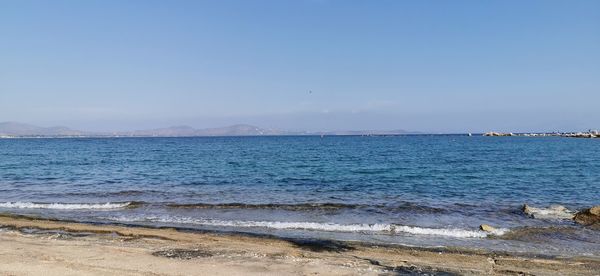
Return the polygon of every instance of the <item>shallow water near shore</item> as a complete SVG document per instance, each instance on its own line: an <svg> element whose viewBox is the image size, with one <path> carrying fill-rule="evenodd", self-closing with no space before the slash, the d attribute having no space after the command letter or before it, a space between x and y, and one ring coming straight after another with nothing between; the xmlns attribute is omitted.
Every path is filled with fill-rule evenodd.
<svg viewBox="0 0 600 276"><path fill-rule="evenodd" d="M286 237L304 237L375 242L420 246L453 246L556 255L600 256L600 232L578 226L565 217L578 210L600 203L600 162L596 161L595 154L600 151L600 140L563 138L435 136L420 135L384 137L246 137L182 138L28 139L0 139L0 211L82 221L123 223L270 234ZM551 215L533 219L519 211L524 202ZM554 215L547 211L553 204L567 207L566 214ZM482 223L497 227L497 231L491 234L477 230Z"/></svg>

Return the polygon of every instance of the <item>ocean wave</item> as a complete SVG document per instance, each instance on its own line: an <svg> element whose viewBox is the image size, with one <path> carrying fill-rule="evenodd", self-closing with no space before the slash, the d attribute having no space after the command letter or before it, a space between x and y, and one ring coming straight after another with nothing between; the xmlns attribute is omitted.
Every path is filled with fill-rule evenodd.
<svg viewBox="0 0 600 276"><path fill-rule="evenodd" d="M193 208L202 209L276 209L296 211L309 210L327 210L350 209L361 207L360 205L345 204L339 203L310 203L288 204L257 204L235 203L221 203L217 204L201 203L195 203L193 204L167 204L167 207L174 208L195 209Z"/></svg>
<svg viewBox="0 0 600 276"><path fill-rule="evenodd" d="M225 220L183 217L170 217L158 216L136 217L122 217L110 217L109 220L121 222L147 222L175 224L188 224L223 227L256 228L263 228L283 230L303 230L316 231L339 232L365 232L395 234L398 233L405 233L417 235L432 235L459 238L484 238L490 235L501 235L509 230L504 229L499 229L492 233L476 230L433 228L427 228L421 227L390 224L382 224L378 223L372 224L344 224L330 223L308 222L259 221L243 221L233 220L229 221Z"/></svg>
<svg viewBox="0 0 600 276"><path fill-rule="evenodd" d="M0 204L0 208L21 209L45 209L68 210L86 210L84 209L102 210L117 209L133 207L139 204L136 202L118 202L96 203L45 203L23 202L4 202Z"/></svg>
<svg viewBox="0 0 600 276"><path fill-rule="evenodd" d="M118 191L96 192L75 192L67 193L64 195L75 196L136 196L145 194L156 193L162 193L162 192L150 190L149 191L133 190L124 190L122 191Z"/></svg>
<svg viewBox="0 0 600 276"><path fill-rule="evenodd" d="M41 195L51 198L52 197L66 196L77 197L104 197L108 198L115 197L136 197L146 195L158 195L165 194L165 191L151 190L123 190L121 191L92 191L70 192L59 192L51 191L45 192Z"/></svg>
<svg viewBox="0 0 600 276"><path fill-rule="evenodd" d="M384 212L408 212L406 211L422 213L444 213L449 211L441 208L415 204L416 203L407 202L394 205L374 205L358 204L332 203L326 202L324 203L295 203L291 204L281 203L252 204L248 203L183 203L185 204L174 203L166 204L167 207L171 208L194 209L264 209L275 210L298 211L334 211L346 209L359 209L378 210Z"/></svg>

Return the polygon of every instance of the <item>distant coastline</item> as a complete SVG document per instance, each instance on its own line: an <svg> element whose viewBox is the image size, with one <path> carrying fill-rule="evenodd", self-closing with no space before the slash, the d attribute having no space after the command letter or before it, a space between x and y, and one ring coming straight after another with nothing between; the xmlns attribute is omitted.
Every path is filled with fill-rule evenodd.
<svg viewBox="0 0 600 276"><path fill-rule="evenodd" d="M42 127L15 122L0 122L0 139L37 138L147 138L154 137L158 138L179 137L234 137L257 136L376 136L434 135L443 135L501 137L509 136L530 137L564 137L587 138L600 138L600 130L590 130L583 132L522 132L518 133L508 132L497 132L493 131L482 133L431 133L399 129L395 130L358 130L324 131L291 131L260 127L244 124L239 124L223 127L198 129L188 126L179 126L142 130L125 131L103 132L81 131L62 126L52 127Z"/></svg>
<svg viewBox="0 0 600 276"><path fill-rule="evenodd" d="M95 132L75 130L65 127L42 127L26 124L14 122L4 122L0 124L0 138L109 138L132 137L209 137L232 136L363 136L386 135L402 135L425 134L421 132L401 130L353 130L331 131L289 131L270 128L263 128L251 125L243 124L238 124L224 127L214 128L197 129L189 126L177 126L162 128L144 130L105 132Z"/></svg>

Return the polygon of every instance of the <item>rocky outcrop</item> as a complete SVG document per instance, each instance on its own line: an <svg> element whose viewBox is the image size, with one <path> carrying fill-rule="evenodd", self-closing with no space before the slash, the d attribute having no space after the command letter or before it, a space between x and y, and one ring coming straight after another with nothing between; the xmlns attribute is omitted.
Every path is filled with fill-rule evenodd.
<svg viewBox="0 0 600 276"><path fill-rule="evenodd" d="M506 133L492 132L488 132L482 135L485 136L516 136L512 133Z"/></svg>
<svg viewBox="0 0 600 276"><path fill-rule="evenodd" d="M531 217L533 217L534 212L533 211L529 205L525 204L524 204L521 209L522 212L527 215Z"/></svg>
<svg viewBox="0 0 600 276"><path fill-rule="evenodd" d="M589 208L590 209L585 209L576 213L573 219L576 223L586 226L592 226L593 228L600 229L600 205L599 205Z"/></svg>
<svg viewBox="0 0 600 276"><path fill-rule="evenodd" d="M563 137L586 138L600 138L600 132L596 130L591 130L587 132L569 132L571 133L563 132L541 133L513 133L491 132L487 132L482 135L485 136L511 136L534 137Z"/></svg>
<svg viewBox="0 0 600 276"><path fill-rule="evenodd" d="M591 131L589 132L585 132L569 133L562 135L566 137L583 138L600 138L600 133L599 135L598 131Z"/></svg>

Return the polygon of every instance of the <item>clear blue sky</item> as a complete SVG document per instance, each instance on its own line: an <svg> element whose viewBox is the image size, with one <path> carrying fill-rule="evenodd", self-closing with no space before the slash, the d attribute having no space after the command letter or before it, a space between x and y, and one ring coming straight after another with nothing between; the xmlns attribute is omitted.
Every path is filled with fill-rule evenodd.
<svg viewBox="0 0 600 276"><path fill-rule="evenodd" d="M45 126L63 125L86 130L122 130L185 124L197 127L209 127L240 123L294 130L397 129L437 132L581 130L600 127L600 1L331 1L325 0L299 1L16 1L0 0L0 121L17 121Z"/></svg>

